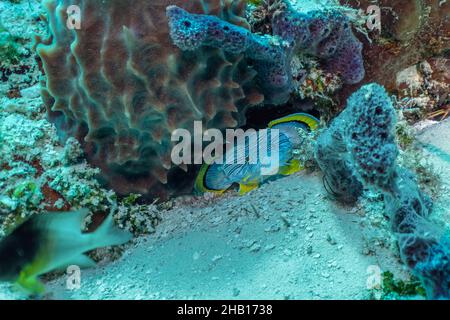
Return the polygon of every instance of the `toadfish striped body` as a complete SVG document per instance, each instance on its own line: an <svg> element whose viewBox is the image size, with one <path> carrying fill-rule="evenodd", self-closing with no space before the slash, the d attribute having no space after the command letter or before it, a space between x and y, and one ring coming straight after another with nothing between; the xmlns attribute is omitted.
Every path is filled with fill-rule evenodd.
<svg viewBox="0 0 450 320"><path fill-rule="evenodd" d="M239 193L244 194L258 187L262 182L275 174L290 175L303 169L302 165L293 155L293 149L301 145L302 141L297 130L304 130L308 131L315 130L318 126L319 120L310 115L302 113L296 113L270 122L267 131L267 136L259 134L256 143L252 144L245 140L245 145L234 145L227 151L222 159L221 163L216 162L210 165L204 164L196 178L195 187L196 191L200 193L210 192L222 194L234 184L239 184ZM260 161L255 162L250 162L248 158L250 154L261 154L260 147L267 148L267 153L269 160L272 152L271 147L274 143L276 139L278 143L278 161L277 165L263 163ZM271 167L275 168L277 172L270 172ZM232 159L235 160L231 163L226 159ZM266 141L263 145L264 138Z"/></svg>

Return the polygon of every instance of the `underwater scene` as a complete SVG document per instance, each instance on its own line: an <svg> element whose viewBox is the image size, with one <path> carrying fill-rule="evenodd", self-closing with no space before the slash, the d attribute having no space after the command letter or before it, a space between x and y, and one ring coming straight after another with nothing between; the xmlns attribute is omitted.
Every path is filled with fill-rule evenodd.
<svg viewBox="0 0 450 320"><path fill-rule="evenodd" d="M0 300L448 300L450 293L450 0L0 0Z"/></svg>

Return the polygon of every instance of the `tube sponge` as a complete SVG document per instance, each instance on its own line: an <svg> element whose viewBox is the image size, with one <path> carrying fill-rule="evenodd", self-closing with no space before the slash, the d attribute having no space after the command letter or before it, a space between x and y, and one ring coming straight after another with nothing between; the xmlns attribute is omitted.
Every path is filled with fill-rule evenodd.
<svg viewBox="0 0 450 320"><path fill-rule="evenodd" d="M316 148L316 159L326 178L327 185L338 195L337 199L344 202L356 201L361 194L363 188L370 188L383 192L386 211L392 223L391 227L397 237L402 260L422 282L429 298L450 298L450 239L441 228L428 220L433 205L431 199L420 191L414 175L409 171L395 164L398 150L393 132L396 120L395 111L388 95L382 86L375 84L370 84L362 87L348 99L346 108L319 137Z"/></svg>
<svg viewBox="0 0 450 320"><path fill-rule="evenodd" d="M429 221L428 217L432 209L432 203L431 199L420 191L415 178L413 174L404 168L397 167L396 172L396 176L392 192L384 194L386 210L390 215L393 232L397 235L400 252L402 259L405 263L422 282L427 292L427 296L434 299L443 298L450 299L450 243L448 235L445 234L445 230Z"/></svg>
<svg viewBox="0 0 450 320"><path fill-rule="evenodd" d="M386 189L391 185L398 151L395 139L394 128L396 121L396 114L390 98L384 88L377 84L372 83L364 86L352 95L347 102L345 132L346 142L355 169L363 182L367 185L374 185L381 189Z"/></svg>
<svg viewBox="0 0 450 320"><path fill-rule="evenodd" d="M297 12L287 3L281 1L281 5L275 6L272 23L272 27L274 35L278 35L284 40L289 42L294 49L294 51L306 53L324 60L326 69L330 72L340 74L344 82L348 84L354 84L359 82L365 77L365 72L362 54L363 45L353 34L349 18L339 11L330 9L316 10L304 13Z"/></svg>
<svg viewBox="0 0 450 320"><path fill-rule="evenodd" d="M174 44L182 50L189 51L196 50L203 46L208 46L221 49L230 54L245 54L246 58L255 61L254 67L258 73L260 80L260 85L264 90L266 102L269 102L277 104L287 102L291 88L291 76L289 62L285 50L269 36L264 36L253 34L246 29L232 24L222 20L215 16L199 14L192 14L176 6L169 6L166 11L169 23L170 31L170 35ZM279 92L283 92L280 96Z"/></svg>
<svg viewBox="0 0 450 320"><path fill-rule="evenodd" d="M324 184L328 191L338 200L344 203L354 203L361 196L363 188L362 184L358 179L353 167L352 160L347 148L347 140L345 134L345 130L346 122L344 117L341 116L334 119L334 120L328 129L321 133L317 141L315 155L317 161L324 174Z"/></svg>
<svg viewBox="0 0 450 320"><path fill-rule="evenodd" d="M316 158L325 176L326 184L332 192L342 202L355 202L362 193L362 184L369 185L374 185L382 189L388 188L395 168L395 162L398 152L393 131L395 123L395 112L390 99L383 87L374 83L363 86L348 99L346 108L332 123L329 129L325 131L319 136L316 151Z"/></svg>
<svg viewBox="0 0 450 320"><path fill-rule="evenodd" d="M213 16L201 14L192 14L176 6L167 6L167 16L169 21L170 33L173 43L182 50L196 50L203 46L218 48L232 54L243 54L253 62L253 66L258 73L259 84L265 96L265 103L280 104L285 103L289 98L292 88L292 82L291 61L294 54L300 52L317 57L325 61L325 67L331 72L341 74L343 81L349 84L360 82L364 77L365 73L362 56L362 45L357 39L352 32L349 19L342 13L336 10L316 10L306 13L296 12L285 0L273 6L272 23L273 36L253 34L246 29L232 24Z"/></svg>

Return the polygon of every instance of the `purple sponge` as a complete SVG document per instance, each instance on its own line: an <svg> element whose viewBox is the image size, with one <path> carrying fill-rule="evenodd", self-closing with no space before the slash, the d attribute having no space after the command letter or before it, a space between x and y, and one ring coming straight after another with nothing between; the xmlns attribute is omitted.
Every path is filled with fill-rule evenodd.
<svg viewBox="0 0 450 320"><path fill-rule="evenodd" d="M305 13L299 13L286 3L282 2L274 11L272 19L273 36L253 34L246 29L224 21L215 16L192 14L176 6L167 7L167 15L169 22L170 34L174 44L183 50L194 50L202 46L209 46L221 49L230 54L239 54L244 53L258 73L259 85L265 96L265 103L280 104L287 102L292 90L292 81L291 62L293 54L300 52L318 57L323 60L327 69L331 72L341 74L343 81L349 84L354 84L362 80L365 74L362 55L362 45L352 33L349 20L344 14L334 10L318 10Z"/></svg>
<svg viewBox="0 0 450 320"><path fill-rule="evenodd" d="M358 83L364 78L365 74L362 53L362 44L354 35L351 28L349 19L343 14L334 10L317 10L306 13L300 13L296 12L289 6L282 6L282 9L275 12L273 16L272 27L274 34L279 36L290 43L294 48L295 51L300 51L324 59L326 67L331 73L340 73L345 83L352 84Z"/></svg>
<svg viewBox="0 0 450 320"><path fill-rule="evenodd" d="M274 42L272 37L253 34L246 29L229 23L214 16L203 15L199 14L191 14L184 10L176 6L168 6L166 12L169 21L170 33L172 40L176 46L183 50L194 50L202 46L209 46L219 48L228 53L235 54L244 53L246 57L255 62L253 67L257 70L260 81L260 86L264 91L266 102L271 103L278 104L286 102L292 89L291 86L291 78L292 78L286 53L284 48Z"/></svg>

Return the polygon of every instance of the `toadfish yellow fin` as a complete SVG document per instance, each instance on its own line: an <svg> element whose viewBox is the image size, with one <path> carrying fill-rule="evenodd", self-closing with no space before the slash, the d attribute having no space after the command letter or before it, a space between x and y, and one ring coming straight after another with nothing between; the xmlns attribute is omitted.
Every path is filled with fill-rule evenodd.
<svg viewBox="0 0 450 320"><path fill-rule="evenodd" d="M259 185L257 183L251 184L245 184L241 183L240 185L239 183L239 194L242 195L243 195L253 190L258 188Z"/></svg>
<svg viewBox="0 0 450 320"><path fill-rule="evenodd" d="M316 130L318 127L320 122L318 119L311 115L304 113L296 113L271 121L267 127L271 128L277 125L285 123L293 122L297 122L301 123L306 124L311 131Z"/></svg>
<svg viewBox="0 0 450 320"><path fill-rule="evenodd" d="M286 176L293 174L300 171L304 169L299 160L298 159L294 159L286 166L281 167L279 171L279 174Z"/></svg>

